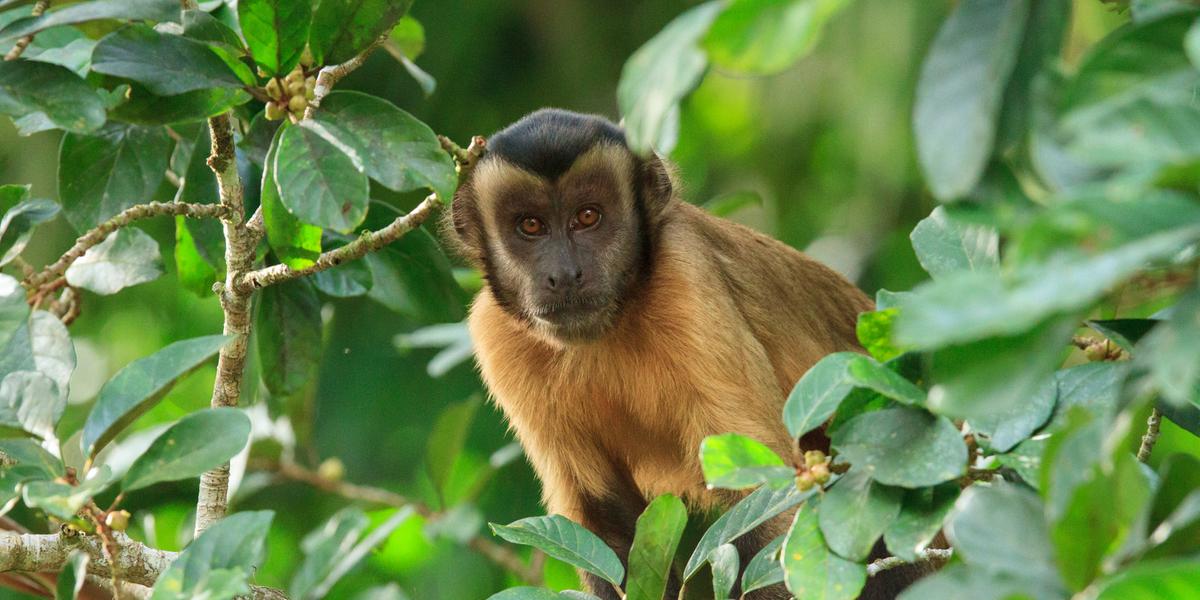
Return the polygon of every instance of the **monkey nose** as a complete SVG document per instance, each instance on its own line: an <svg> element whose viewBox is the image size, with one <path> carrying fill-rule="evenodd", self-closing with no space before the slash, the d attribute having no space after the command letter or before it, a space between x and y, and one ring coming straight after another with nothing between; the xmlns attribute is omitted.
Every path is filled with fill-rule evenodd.
<svg viewBox="0 0 1200 600"><path fill-rule="evenodd" d="M570 267L547 276L546 283L548 289L552 291L565 290L579 287L582 283L583 277L583 273L581 269L577 267Z"/></svg>

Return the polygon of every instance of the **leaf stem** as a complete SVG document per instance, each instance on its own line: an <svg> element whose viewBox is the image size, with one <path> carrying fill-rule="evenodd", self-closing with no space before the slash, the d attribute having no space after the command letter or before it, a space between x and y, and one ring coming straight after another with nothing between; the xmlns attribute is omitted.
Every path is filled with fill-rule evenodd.
<svg viewBox="0 0 1200 600"><path fill-rule="evenodd" d="M369 55L389 38L386 32L374 41L370 45L357 55L342 63L326 66L320 69L317 76L313 99L309 102L305 110L303 118L308 119L312 118L321 101L340 80L364 64Z"/></svg>
<svg viewBox="0 0 1200 600"><path fill-rule="evenodd" d="M5 55L4 60L9 61L13 61L18 59L32 42L36 34L31 33L18 39L11 50ZM34 5L30 16L33 17L41 16L49 8L49 0L38 0Z"/></svg>
<svg viewBox="0 0 1200 600"><path fill-rule="evenodd" d="M916 560L911 562L895 556L890 556L876 560L866 566L868 577L872 577L883 571L909 564L914 564L919 562L936 561L947 561L952 555L954 550L950 549L929 548L918 552Z"/></svg>
<svg viewBox="0 0 1200 600"><path fill-rule="evenodd" d="M1142 436L1140 446L1137 455L1137 459L1143 463L1147 463L1151 455L1154 446L1159 436L1162 414L1158 408L1153 408L1150 415L1147 420L1147 428L1146 433Z"/></svg>

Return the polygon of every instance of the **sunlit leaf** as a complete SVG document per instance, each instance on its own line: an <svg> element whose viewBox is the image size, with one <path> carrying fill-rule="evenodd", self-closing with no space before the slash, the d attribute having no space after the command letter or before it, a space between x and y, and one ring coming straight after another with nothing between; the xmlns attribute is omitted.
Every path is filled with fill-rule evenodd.
<svg viewBox="0 0 1200 600"><path fill-rule="evenodd" d="M337 561L351 549L368 526L369 522L365 514L357 507L349 507L339 511L319 528L310 533L304 540L303 547L305 554L304 562L296 572L289 587L291 598L302 599L309 597L309 593L325 579L333 569Z"/></svg>
<svg viewBox="0 0 1200 600"><path fill-rule="evenodd" d="M137 457L126 473L122 482L122 490L127 492L165 481L174 481L196 477L227 462L245 447L250 435L250 420L243 412L233 408L223 407L202 410L189 414L169 428L151 443L148 449Z"/></svg>
<svg viewBox="0 0 1200 600"><path fill-rule="evenodd" d="M848 4L848 0L735 0L717 17L704 40L704 47L713 63L725 69L754 74L773 74L788 68L814 48L827 21Z"/></svg>
<svg viewBox="0 0 1200 600"><path fill-rule="evenodd" d="M785 465L782 458L762 443L750 438L735 434L722 434L707 437L702 441L700 449L701 464L706 483L711 487L731 489L744 489L763 483L770 483L780 485L790 485L795 474L793 469Z"/></svg>
<svg viewBox="0 0 1200 600"><path fill-rule="evenodd" d="M249 593L248 582L262 559L265 541L273 515L272 511L255 511L232 514L212 525L182 551L155 583L151 596L151 600L188 600L198 598L231 598L235 595Z"/></svg>
<svg viewBox="0 0 1200 600"><path fill-rule="evenodd" d="M256 63L269 75L284 76L298 64L308 39L312 10L311 2L297 2L289 0L240 0L237 6L239 20L244 37Z"/></svg>
<svg viewBox="0 0 1200 600"><path fill-rule="evenodd" d="M717 547L730 542L761 524L798 504L815 493L815 489L808 492L799 492L793 485L779 490L764 486L748 495L718 518L704 534L690 557L684 570L684 578L689 579L709 560L709 556Z"/></svg>
<svg viewBox="0 0 1200 600"><path fill-rule="evenodd" d="M382 35L389 32L405 13L413 0L320 0L312 17L312 27L308 42L315 60L320 64L336 64L350 59L365 49Z"/></svg>
<svg viewBox="0 0 1200 600"><path fill-rule="evenodd" d="M682 500L669 494L660 496L649 504L637 521L636 529L629 555L629 570L625 588L628 600L659 600L663 595L670 576L672 563L687 521L687 513Z"/></svg>
<svg viewBox="0 0 1200 600"><path fill-rule="evenodd" d="M57 481L31 481L23 487L23 501L28 507L40 509L60 519L69 521L75 518L77 512L97 495L105 490L112 482L111 472L107 466L102 466L89 478L74 486Z"/></svg>
<svg viewBox="0 0 1200 600"><path fill-rule="evenodd" d="M272 168L282 203L292 215L304 222L346 233L358 226L365 218L368 202L368 182L366 174L362 171L361 158L348 156L345 152L349 147L336 145L320 132L323 126L306 119L299 125L283 129L276 144L275 159Z"/></svg>
<svg viewBox="0 0 1200 600"><path fill-rule="evenodd" d="M995 228L958 222L941 207L937 207L928 217L919 222L910 235L914 250L923 268L935 278L954 271L965 270L991 271L997 268L999 253L999 237Z"/></svg>
<svg viewBox="0 0 1200 600"><path fill-rule="evenodd" d="M792 526L785 539L781 554L781 558L787 589L797 598L828 600L850 600L857 597L866 582L865 566L841 558L829 550L822 535L818 520L818 512L821 502L818 498L812 498L797 510Z"/></svg>
<svg viewBox="0 0 1200 600"><path fill-rule="evenodd" d="M490 524L492 531L509 542L537 547L551 556L594 574L608 581L618 585L624 580L625 570L616 554L599 538L581 526L560 515L551 515L540 517L529 517L507 525Z"/></svg>
<svg viewBox="0 0 1200 600"><path fill-rule="evenodd" d="M33 234L33 228L42 223L52 219L59 213L59 206L52 201L40 199L22 201L6 212L0 220L0 267L15 259L24 249Z"/></svg>
<svg viewBox="0 0 1200 600"><path fill-rule="evenodd" d="M733 587L736 582L740 567L737 549L731 544L724 544L714 550L710 556L710 565L712 572L712 587L715 598L724 600L729 598Z"/></svg>
<svg viewBox="0 0 1200 600"><path fill-rule="evenodd" d="M93 247L68 267L65 273L68 284L102 294L113 294L125 288L157 279L164 271L161 257L157 242L145 232L135 227L124 227L109 235L107 239Z"/></svg>

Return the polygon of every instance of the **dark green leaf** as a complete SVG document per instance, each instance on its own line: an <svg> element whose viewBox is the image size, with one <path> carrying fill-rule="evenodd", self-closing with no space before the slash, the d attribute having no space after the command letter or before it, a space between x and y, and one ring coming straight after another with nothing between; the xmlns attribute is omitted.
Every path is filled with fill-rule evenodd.
<svg viewBox="0 0 1200 600"><path fill-rule="evenodd" d="M1060 51L1071 23L1071 2L1056 2L1032 1L1030 5L1028 18L1024 28L1024 38L1020 45L1017 61L1004 93L997 134L997 153L1013 150L1021 145L1027 136L1033 111L1033 87L1035 79L1059 57Z"/></svg>
<svg viewBox="0 0 1200 600"><path fill-rule="evenodd" d="M112 119L140 125L165 125L199 120L218 115L235 106L239 106L251 100L251 96L245 91L226 88L216 88L194 91L172 96L159 96L152 94L138 84L132 83L129 92L127 101L110 110L109 115Z"/></svg>
<svg viewBox="0 0 1200 600"><path fill-rule="evenodd" d="M355 150L368 175L390 189L404 191L426 188L433 190L443 201L450 202L458 182L455 167L450 155L443 150L434 132L426 125L408 113L380 98L357 92L334 92L323 99L316 119L339 141Z"/></svg>
<svg viewBox="0 0 1200 600"><path fill-rule="evenodd" d="M674 496L667 494L658 497L649 504L637 521L635 534L629 554L629 570L626 584L627 600L658 600L662 597L671 573L672 563L687 521L687 513L682 501Z"/></svg>
<svg viewBox="0 0 1200 600"><path fill-rule="evenodd" d="M373 285L368 296L392 310L422 322L459 322L465 315L466 295L453 278L450 262L431 234L423 228L412 231L378 252L370 254L365 259L371 270Z"/></svg>
<svg viewBox="0 0 1200 600"><path fill-rule="evenodd" d="M816 600L849 600L857 598L866 581L865 567L839 557L829 550L822 535L818 520L818 512L821 502L818 498L812 498L798 509L791 528L784 542L781 557L786 587L795 597Z"/></svg>
<svg viewBox="0 0 1200 600"><path fill-rule="evenodd" d="M347 554L358 540L369 524L369 520L362 510L355 507L349 507L339 511L321 527L307 535L302 543L305 556L303 564L296 572L289 587L290 596L298 600L310 597L310 592L319 585L333 570L338 560Z"/></svg>
<svg viewBox="0 0 1200 600"><path fill-rule="evenodd" d="M847 376L856 388L866 388L902 404L909 405L923 405L926 400L925 392L899 374L871 358L863 356L854 356L846 363Z"/></svg>
<svg viewBox="0 0 1200 600"><path fill-rule="evenodd" d="M117 433L160 400L175 382L200 366L220 350L232 338L222 335L211 335L172 343L156 353L128 364L109 380L102 388L83 428L81 447L87 456L94 457Z"/></svg>
<svg viewBox="0 0 1200 600"><path fill-rule="evenodd" d="M20 19L0 30L0 41L11 41L23 36L36 33L56 26L74 24L103 19L110 19L164 21L178 21L180 14L180 6L178 2L170 0L94 0L64 6L40 16Z"/></svg>
<svg viewBox="0 0 1200 600"><path fill-rule="evenodd" d="M327 295L340 298L362 296L370 290L373 284L372 273L365 261L353 260L319 272L313 276L313 281L318 290ZM331 250L342 247L348 241L335 239L325 246Z"/></svg>
<svg viewBox="0 0 1200 600"><path fill-rule="evenodd" d="M0 470L6 476L16 474L20 480L35 479L50 480L64 475L64 466L62 461L42 448L38 442L28 439L12 438L14 439L0 439L0 454L7 458L0 462L6 464Z"/></svg>
<svg viewBox="0 0 1200 600"><path fill-rule="evenodd" d="M909 561L915 560L919 552L923 551L943 527L943 522L959 495L960 489L958 483L947 483L935 487L910 490L906 490L900 512L887 528L884 537L888 550L894 555Z"/></svg>
<svg viewBox="0 0 1200 600"><path fill-rule="evenodd" d="M55 600L74 600L81 590L86 580L87 568L91 558L85 551L75 550L68 556L67 563L58 576L55 594Z"/></svg>
<svg viewBox="0 0 1200 600"><path fill-rule="evenodd" d="M1087 325L1127 351L1132 352L1135 344L1154 327L1163 321L1159 319L1113 319L1111 320L1087 320Z"/></svg>
<svg viewBox="0 0 1200 600"><path fill-rule="evenodd" d="M289 0L240 0L237 7L239 19L244 37L256 63L269 75L284 76L298 64L309 36L312 6L310 2L300 2Z"/></svg>
<svg viewBox="0 0 1200 600"><path fill-rule="evenodd" d="M346 233L361 224L366 214L368 202L368 181L359 160L350 156L323 135L323 126L305 119L300 125L284 128L278 139L273 170L282 203L289 212L304 222Z"/></svg>
<svg viewBox="0 0 1200 600"><path fill-rule="evenodd" d="M768 483L778 487L791 484L795 474L793 469L785 465L782 458L764 444L750 438L735 434L724 434L706 437L702 442L700 450L701 464L706 483L711 487L730 489L743 489L756 486L762 483Z"/></svg>
<svg viewBox="0 0 1200 600"><path fill-rule="evenodd" d="M1192 405L1177 407L1161 400L1157 405L1158 410L1173 423L1194 435L1200 437L1200 406Z"/></svg>
<svg viewBox="0 0 1200 600"><path fill-rule="evenodd" d="M32 235L34 227L55 217L59 211L59 206L50 200L36 199L21 202L6 212L0 220L0 267L15 259L24 249Z"/></svg>
<svg viewBox="0 0 1200 600"><path fill-rule="evenodd" d="M828 489L820 505L819 522L822 534L829 548L842 557L858 562L863 561L870 553L876 542L899 513L905 490L880 484L872 481L867 468L857 467L852 469Z"/></svg>
<svg viewBox="0 0 1200 600"><path fill-rule="evenodd" d="M1154 546L1149 553L1153 558L1194 555L1200 536L1200 459L1188 454L1176 453L1168 456L1159 468L1161 478L1145 516L1146 530L1150 532L1149 539Z"/></svg>
<svg viewBox="0 0 1200 600"><path fill-rule="evenodd" d="M91 248L65 271L65 276L69 285L86 289L104 295L113 294L127 287L154 280L163 274L163 266L157 242L142 230L132 227L124 227L111 234L102 242Z"/></svg>
<svg viewBox="0 0 1200 600"><path fill-rule="evenodd" d="M313 16L312 29L308 40L313 55L318 64L334 64L344 62L360 53L382 35L390 31L406 12L413 0L320 0Z"/></svg>
<svg viewBox="0 0 1200 600"><path fill-rule="evenodd" d="M1147 335L1137 348L1137 363L1149 369L1151 379L1166 401L1177 406L1200 405L1200 289L1193 289L1174 306L1170 318Z"/></svg>
<svg viewBox="0 0 1200 600"><path fill-rule="evenodd" d="M1200 597L1196 582L1200 575L1200 560L1187 560L1162 561L1138 563L1098 583L1096 595L1097 600L1155 600L1165 598L1176 600L1195 600Z"/></svg>
<svg viewBox="0 0 1200 600"><path fill-rule="evenodd" d="M153 94L168 96L198 90L221 87L236 88L255 83L253 75L246 66L240 63L228 64L204 43L181 36L163 33L145 25L132 25L118 30L104 37L95 48L92 59L92 69L97 72L138 81Z"/></svg>
<svg viewBox="0 0 1200 600"><path fill-rule="evenodd" d="M619 585L624 579L625 571L618 556L599 538L581 526L560 515L552 515L540 517L529 517L507 525L489 524L494 533L512 543L530 545L539 548L551 556L594 574L608 581Z"/></svg>
<svg viewBox="0 0 1200 600"><path fill-rule="evenodd" d="M717 17L703 42L712 63L730 70L756 74L772 74L785 70L814 48L827 21L848 4L848 0L811 0L791 1L769 0L735 0Z"/></svg>
<svg viewBox="0 0 1200 600"><path fill-rule="evenodd" d="M725 600L729 598L731 590L736 582L739 571L739 558L737 550L732 544L724 544L713 551L710 556L710 562L713 580L712 585L714 598Z"/></svg>
<svg viewBox="0 0 1200 600"><path fill-rule="evenodd" d="M465 445L469 429L475 414L481 403L479 398L473 398L447 407L438 417L429 436L427 444L426 460L429 474L437 490L444 495L447 491L446 487L451 478L454 466Z"/></svg>
<svg viewBox="0 0 1200 600"><path fill-rule="evenodd" d="M781 489L774 489L764 486L745 497L714 522L704 534L688 561L684 571L684 579L690 579L709 560L709 556L717 547L730 542L761 524L798 504L815 493L815 489L808 492L800 492L793 486Z"/></svg>
<svg viewBox="0 0 1200 600"><path fill-rule="evenodd" d="M127 492L165 481L174 481L196 477L227 462L245 447L249 440L251 424L249 418L242 412L234 408L223 407L202 410L189 414L173 425L153 441L147 450L138 456L125 475L122 484L122 490Z"/></svg>
<svg viewBox="0 0 1200 600"><path fill-rule="evenodd" d="M261 290L256 321L258 354L262 370L263 382L273 395L285 396L295 393L305 386L315 374L322 353L322 332L319 300L311 283L305 279L296 279Z"/></svg>
<svg viewBox="0 0 1200 600"><path fill-rule="evenodd" d="M1057 381L1050 377L1045 383L1038 387L1022 401L987 411L985 415L970 418L969 423L974 430L988 437L991 447L998 452L1006 452L1030 436L1049 420L1056 404L1058 388Z"/></svg>
<svg viewBox="0 0 1200 600"><path fill-rule="evenodd" d="M304 223L291 214L281 201L274 173L276 144L272 143L266 155L262 181L261 203L267 239L272 249L283 264L297 270L306 268L314 264L322 249L322 231L320 227Z"/></svg>
<svg viewBox="0 0 1200 600"><path fill-rule="evenodd" d="M999 237L995 228L957 221L940 206L914 228L910 236L914 250L923 268L935 278L960 270L993 271L997 268L999 259Z"/></svg>
<svg viewBox="0 0 1200 600"><path fill-rule="evenodd" d="M105 107L100 95L82 79L68 68L48 63L20 59L0 62L0 114L5 114L15 119L22 133L27 134L51 128L57 128L78 134L91 132L101 127L105 121Z"/></svg>
<svg viewBox="0 0 1200 600"><path fill-rule="evenodd" d="M962 564L951 564L934 575L926 577L907 589L899 596L899 600L960 600L966 598L973 600L1012 600L1017 599L1060 600L1066 596L1058 587L1015 574L993 572L983 568L972 568Z"/></svg>
<svg viewBox="0 0 1200 600"><path fill-rule="evenodd" d="M742 591L745 593L783 582L784 578L779 553L784 541L785 536L779 536L762 548L749 562L743 574L742 585Z"/></svg>
<svg viewBox="0 0 1200 600"><path fill-rule="evenodd" d="M215 42L239 50L243 49L243 42L236 32L217 18L202 10L196 9L189 9L182 12L183 35L191 39L206 42Z"/></svg>
<svg viewBox="0 0 1200 600"><path fill-rule="evenodd" d="M849 361L859 355L849 352L830 354L823 358L806 372L790 393L783 411L784 422L793 437L799 437L823 424L835 412L842 401L854 387L846 376L846 369Z"/></svg>
<svg viewBox="0 0 1200 600"><path fill-rule="evenodd" d="M1122 383L1128 372L1128 364L1116 362L1093 362L1058 371L1055 375L1058 387L1057 400L1052 426L1062 423L1072 407L1081 406L1088 412L1106 422L1116 413Z"/></svg>
<svg viewBox="0 0 1200 600"><path fill-rule="evenodd" d="M832 438L832 447L839 452L839 459L864 470L875 480L884 484L905 487L921 487L938 484L962 475L966 469L967 449L960 433L948 419L932 415L922 410L911 408L894 408L871 412L858 416L835 431Z"/></svg>
<svg viewBox="0 0 1200 600"><path fill-rule="evenodd" d="M1057 585L1058 580L1053 551L1042 515L1041 503L1033 493L1011 484L999 484L991 486L972 486L963 492L947 521L945 532L955 551L968 565L984 568L993 572L1009 574L1030 578L1050 585Z"/></svg>
<svg viewBox="0 0 1200 600"><path fill-rule="evenodd" d="M131 206L149 201L161 183L168 166L168 159L171 149L171 140L164 130L109 124L91 136L70 133L63 137L59 155L59 165L86 165L87 168L59 168L58 181L59 193L64 215L77 232L84 232Z"/></svg>
<svg viewBox="0 0 1200 600"><path fill-rule="evenodd" d="M919 161L933 194L941 201L952 201L964 196L979 182L992 150L1001 103L1007 83L1017 60L1029 7L1027 0L999 2L984 0L965 0L959 3L939 31L923 64L917 87L913 121Z"/></svg>
<svg viewBox="0 0 1200 600"><path fill-rule="evenodd" d="M156 582L150 600L189 600L197 598L230 598L236 594L249 593L248 581L262 558L264 544L273 515L272 511L253 511L233 514L212 525L181 552Z"/></svg>
<svg viewBox="0 0 1200 600"><path fill-rule="evenodd" d="M666 156L673 148L679 121L679 103L699 82L708 65L706 55L698 46L714 20L724 7L723 2L708 2L692 8L680 15L630 57L623 68L618 88L618 101L624 121L628 143L636 153L645 154L653 148Z"/></svg>

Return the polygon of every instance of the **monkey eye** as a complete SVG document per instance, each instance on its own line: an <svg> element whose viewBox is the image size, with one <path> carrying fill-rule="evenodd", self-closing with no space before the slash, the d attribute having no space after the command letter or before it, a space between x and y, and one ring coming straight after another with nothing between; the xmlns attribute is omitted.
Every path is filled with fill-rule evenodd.
<svg viewBox="0 0 1200 600"><path fill-rule="evenodd" d="M518 226L520 232L528 236L539 236L544 234L546 229L545 225L540 219L530 216L526 216L521 219Z"/></svg>
<svg viewBox="0 0 1200 600"><path fill-rule="evenodd" d="M596 207L584 207L576 215L576 229L586 229L596 225L601 220L601 213Z"/></svg>

